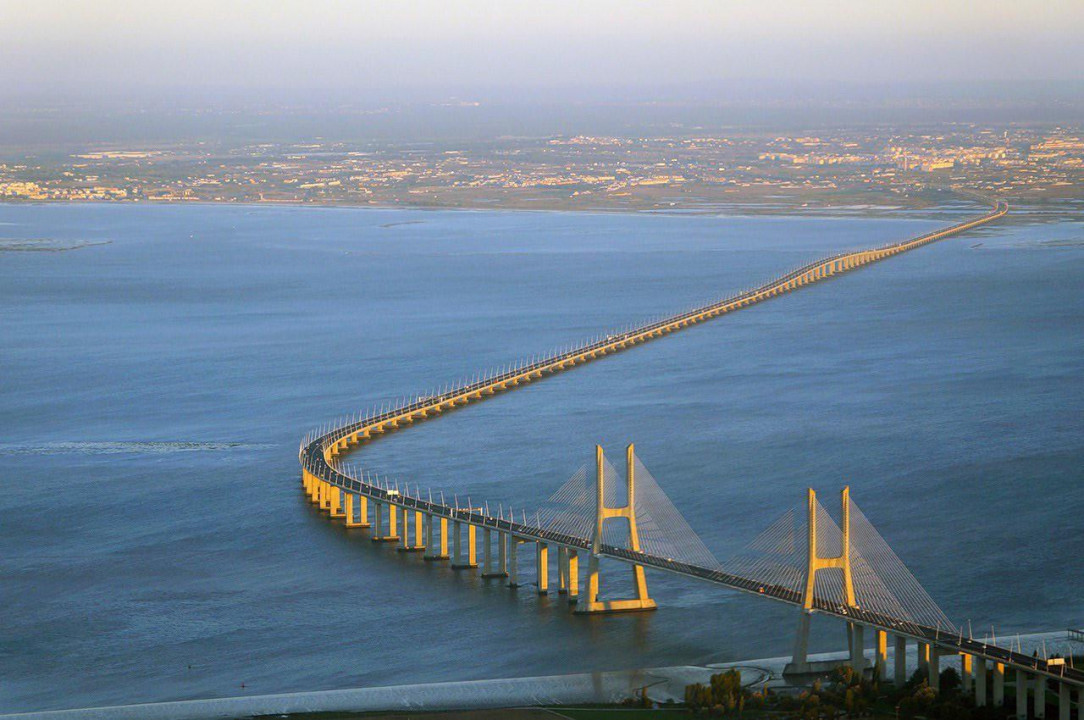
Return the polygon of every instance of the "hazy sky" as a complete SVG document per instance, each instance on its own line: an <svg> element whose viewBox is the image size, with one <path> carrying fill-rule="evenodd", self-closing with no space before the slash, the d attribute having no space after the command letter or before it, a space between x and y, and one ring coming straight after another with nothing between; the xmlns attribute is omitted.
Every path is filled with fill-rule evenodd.
<svg viewBox="0 0 1084 720"><path fill-rule="evenodd" d="M677 84L757 79L872 83L987 80L1067 80L1084 78L1084 0L847 0L672 0L648 2L598 0L455 1L195 0L0 0L0 85L10 90L141 93L146 87L292 89L338 88L361 92L402 88L543 87Z"/></svg>

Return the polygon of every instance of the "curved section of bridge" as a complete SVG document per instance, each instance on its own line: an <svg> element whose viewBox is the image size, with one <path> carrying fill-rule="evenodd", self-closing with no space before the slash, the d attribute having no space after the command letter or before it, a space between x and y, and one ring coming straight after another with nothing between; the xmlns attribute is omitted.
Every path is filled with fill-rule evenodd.
<svg viewBox="0 0 1084 720"><path fill-rule="evenodd" d="M306 437L299 450L303 485L313 503L353 527L369 527L367 502L376 504L374 540L400 540L404 550L426 550L423 527L432 547L434 528L440 526L443 537L438 549L427 549L426 559L447 559L447 523L455 524L458 553L460 527L469 530L469 559L463 567L475 567L473 538L476 528L485 533L486 571L490 576L505 576L505 552L514 552L517 543L534 543L543 550L551 545L564 553L563 582L577 582L569 576L568 559L582 552L612 558L640 568L646 567L698 579L808 609L901 637L915 639L930 652L953 653L975 658L1003 669L1007 665L1029 673L1028 677L1057 678L1075 685L1084 683L1084 672L967 638L952 628L928 625L871 608L860 608L821 593L808 600L791 586L721 568L663 557L636 548L594 543L582 533L569 533L524 516L518 520L504 511L492 512L486 507L462 507L433 499L433 495L392 488L364 475L354 477L339 461L354 449L377 438L436 417L452 409L477 402L725 314L732 313L842 273L846 273L996 221L1008 212L1008 204L999 200L987 214L904 241L868 249L837 254L804 265L757 288L528 363L390 409L368 413L364 417ZM500 546L502 569L494 574L489 566L489 533L512 540ZM381 532L381 507L387 510L390 532ZM413 540L408 539L407 517L415 515ZM396 531L396 513L402 514L402 535ZM545 554L539 554L540 592Z"/></svg>

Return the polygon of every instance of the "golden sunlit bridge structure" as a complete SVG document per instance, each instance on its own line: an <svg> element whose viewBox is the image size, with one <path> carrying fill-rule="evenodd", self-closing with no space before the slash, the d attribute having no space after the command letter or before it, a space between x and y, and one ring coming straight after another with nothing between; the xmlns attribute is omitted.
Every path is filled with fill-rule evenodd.
<svg viewBox="0 0 1084 720"><path fill-rule="evenodd" d="M427 561L451 560L452 569L477 569L480 548L483 578L507 578L509 587L521 586L518 558L520 545L534 546L537 592L549 593L551 548L557 552L558 588L583 613L643 611L657 607L648 594L644 568L676 573L798 607L800 620L791 672L814 672L822 668L807 659L809 616L814 612L841 619L848 629L849 663L860 670L867 666L864 630L874 632L873 671L887 681L887 639L895 637L893 682L904 683L907 642L915 642L918 665L928 671L931 687L937 689L941 657L959 656L965 688L979 705L1004 703L1005 669L1015 669L1018 716L1026 716L1029 687L1037 713L1044 712L1047 686L1056 684L1062 716L1068 720L1072 689L1084 694L1084 671L964 636L929 597L843 490L839 525L809 490L805 511L789 511L729 562L720 565L693 532L628 446L624 482L597 447L593 474L585 467L571 477L531 519L524 511L518 519L509 508L452 504L416 489L413 493L349 467L342 461L351 451L379 437L651 340L998 220L1008 212L1008 204L998 200L987 214L904 241L835 255L811 262L752 290L453 387L310 434L299 447L303 488L314 505L351 528L370 528L373 541L397 542L400 550L421 552ZM600 560L605 558L629 564L633 571L635 598L603 600L600 591ZM588 556L587 599L579 599L579 558ZM605 530L606 519L624 518L628 530L620 539Z"/></svg>

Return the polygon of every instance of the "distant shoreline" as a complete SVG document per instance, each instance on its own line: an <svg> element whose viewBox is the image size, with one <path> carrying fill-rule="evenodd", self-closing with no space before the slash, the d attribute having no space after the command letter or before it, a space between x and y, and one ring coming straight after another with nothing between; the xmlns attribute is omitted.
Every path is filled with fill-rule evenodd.
<svg viewBox="0 0 1084 720"><path fill-rule="evenodd" d="M450 205L446 206L386 203L359 204L347 202L251 201L177 200L53 200L7 198L0 200L0 207L37 206L200 206L254 208L307 208L391 211L529 213L592 215L612 215L705 218L749 218L754 217L848 219L892 219L939 220L944 213L957 209L956 204L879 206L861 204L804 206L767 203L738 202L711 207L629 208L526 207L502 205ZM1027 214L1027 206L1020 210L1014 205L1014 215ZM960 206L961 213L968 210Z"/></svg>

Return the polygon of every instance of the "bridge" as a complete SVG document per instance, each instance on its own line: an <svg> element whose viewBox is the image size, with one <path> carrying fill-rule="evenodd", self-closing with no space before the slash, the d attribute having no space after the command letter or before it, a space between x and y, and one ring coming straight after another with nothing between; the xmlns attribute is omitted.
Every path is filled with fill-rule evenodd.
<svg viewBox="0 0 1084 720"><path fill-rule="evenodd" d="M904 241L830 256L801 266L758 287L676 315L613 334L446 389L336 423L309 434L299 448L303 487L313 504L350 528L370 528L372 541L397 543L400 550L420 552L425 560L450 562L451 569L478 569L480 549L482 577L507 578L510 588L521 585L518 557L521 545L534 550L537 592L549 593L551 549L556 555L558 592L567 596L578 614L649 611L657 607L648 592L644 568L680 575L797 607L798 627L790 673L809 673L825 669L807 659L809 619L814 612L841 620L848 630L848 662L858 670L867 670L866 630L873 635L873 673L888 680L887 643L891 635L894 645L893 683L905 683L907 644L915 644L919 667L927 671L931 688L938 689L941 658L958 658L965 691L972 692L978 705L1003 704L1007 669L1015 672L1017 715L1026 718L1030 690L1035 717L1044 717L1048 690L1056 690L1061 718L1069 720L1074 690L1078 707L1084 706L1084 672L1057 659L1039 658L969 637L950 622L843 489L837 521L809 490L804 509L788 511L733 558L720 564L694 533L629 446L623 479L597 447L593 469L583 466L531 517L505 508L448 502L442 494L396 486L346 464L344 458L361 445L428 419L692 326L996 221L1009 211L1000 200L984 215ZM605 558L630 566L635 597L603 600L600 561ZM588 559L586 598L580 598L580 556Z"/></svg>

